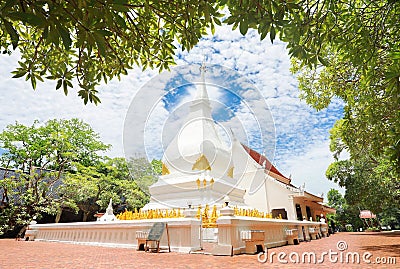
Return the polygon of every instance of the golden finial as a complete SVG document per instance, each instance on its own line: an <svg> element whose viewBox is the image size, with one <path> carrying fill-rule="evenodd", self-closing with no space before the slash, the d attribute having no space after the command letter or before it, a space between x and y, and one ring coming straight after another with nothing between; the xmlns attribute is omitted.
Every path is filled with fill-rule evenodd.
<svg viewBox="0 0 400 269"><path fill-rule="evenodd" d="M209 223L209 206L207 203L203 211L202 216L202 220L203 228L206 228Z"/></svg>
<svg viewBox="0 0 400 269"><path fill-rule="evenodd" d="M211 170L211 167L205 155L203 154L200 155L200 156L195 162L192 167L192 170Z"/></svg>
<svg viewBox="0 0 400 269"><path fill-rule="evenodd" d="M234 167L230 167L228 171L227 172L227 176L231 178L233 178Z"/></svg>
<svg viewBox="0 0 400 269"><path fill-rule="evenodd" d="M201 205L199 205L198 208L196 215L196 218L199 219L200 219L201 213Z"/></svg>
<svg viewBox="0 0 400 269"><path fill-rule="evenodd" d="M167 166L163 163L162 164L162 175L166 175L171 173L170 172Z"/></svg>

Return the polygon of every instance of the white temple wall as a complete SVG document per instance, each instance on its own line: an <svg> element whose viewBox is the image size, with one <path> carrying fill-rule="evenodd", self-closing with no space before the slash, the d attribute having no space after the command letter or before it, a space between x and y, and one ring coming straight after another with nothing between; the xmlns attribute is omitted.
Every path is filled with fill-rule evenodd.
<svg viewBox="0 0 400 269"><path fill-rule="evenodd" d="M164 222L168 223L168 229L171 251L178 252L188 252L200 249L200 220L189 218L177 218L175 219L157 219L141 220L106 222L90 222L68 223L42 224L29 225L29 230L35 231L35 240L44 241L64 242L78 244L92 245L113 247L138 248L138 242L136 238L136 232L140 231L144 232L148 232L154 223L159 222ZM167 235L166 230L161 237L160 246L164 248L168 246Z"/></svg>
<svg viewBox="0 0 400 269"><path fill-rule="evenodd" d="M171 251L187 253L201 249L200 232L200 221L193 218L180 218L178 219L162 219L104 222L59 223L55 224L38 224L30 225L28 230L30 235L34 235L36 240L111 247L138 248L137 232L148 232L155 222L167 222ZM217 246L212 250L212 254L219 255L231 255L245 253L255 253L256 245L261 245L263 249L285 245L294 239L298 241L316 239L322 234L327 237L327 224L318 222L257 218L234 216L222 216L217 221ZM168 245L166 230L161 238L160 246L165 249Z"/></svg>
<svg viewBox="0 0 400 269"><path fill-rule="evenodd" d="M268 198L269 204L269 212L272 212L273 209L285 209L289 220L296 220L296 218L293 218L293 213L292 215L294 205L292 199L290 199L290 198L293 193L291 190L286 188L287 187L282 186L283 184L278 183L271 180L266 180L267 188L267 192L269 199Z"/></svg>
<svg viewBox="0 0 400 269"><path fill-rule="evenodd" d="M218 231L218 247L216 247L213 254L218 255L230 255L228 250L232 249L232 255L244 253L249 253L254 250L256 245L262 245L264 249L274 247L286 245L290 239L290 235L294 234L296 240L305 240L316 239L315 234L323 232L326 236L327 224L318 222L302 221L294 221L275 219L270 219L230 216L224 216L217 219ZM259 237L253 239L246 236L251 233L257 233L263 235L262 239Z"/></svg>
<svg viewBox="0 0 400 269"><path fill-rule="evenodd" d="M258 173L248 174L247 184L250 191L246 191L246 193L244 197L246 205L264 212L270 212L274 209L285 209L287 213L288 219L296 220L294 204L290 196L294 193L281 184L275 181L275 179L268 178L264 179L265 175L262 170Z"/></svg>
<svg viewBox="0 0 400 269"><path fill-rule="evenodd" d="M267 202L265 193L265 186L263 185L261 185L259 189L255 193L251 194L250 195L247 191L244 197L245 203L248 206L252 208L254 208L260 211L269 213L268 207L267 206Z"/></svg>
<svg viewBox="0 0 400 269"><path fill-rule="evenodd" d="M292 195L292 191L288 189L282 184L276 182L276 179L271 178L265 174L264 168L255 162L243 148L239 141L235 141L232 146L233 155L232 155L235 165L235 171L238 173L234 176L239 178L238 182L238 186L246 190L244 198L246 204L249 206L265 212L271 212L272 209L285 209L287 213L288 219L296 219L293 213L294 207L292 200L290 199L290 195Z"/></svg>

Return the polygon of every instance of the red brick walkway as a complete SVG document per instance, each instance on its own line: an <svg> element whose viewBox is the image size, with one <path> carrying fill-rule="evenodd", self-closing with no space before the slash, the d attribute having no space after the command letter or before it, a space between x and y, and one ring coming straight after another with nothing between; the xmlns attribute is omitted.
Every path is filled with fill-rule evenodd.
<svg viewBox="0 0 400 269"><path fill-rule="evenodd" d="M387 232L383 233L338 233L329 237L309 242L303 242L299 245L268 249L268 256L275 252L272 263L269 259L266 263L260 263L257 259L257 255L238 255L233 257L204 255L199 254L159 253L146 253L129 249L124 249L88 246L50 242L33 242L17 241L8 239L0 240L0 269L17 268L120 268L144 268L148 269L163 268L272 268L400 268L400 232ZM346 254L350 252L358 252L360 259L360 264L346 263ZM301 262L303 252L315 252L317 262L308 263L307 254L305 264ZM388 257L395 257L397 264L377 264L376 261L389 261ZM338 250L337 241L344 241L348 248L342 252ZM373 255L366 257L372 263L368 264L361 259L364 252L369 252ZM331 263L329 259L329 254L324 255L324 262L318 263L323 252L329 253L331 249ZM278 261L278 252L282 252L280 260L289 262L285 265ZM300 263L295 264L289 259L296 260L296 255L299 255ZM333 254L333 252L345 254L342 263L340 259L340 254Z"/></svg>

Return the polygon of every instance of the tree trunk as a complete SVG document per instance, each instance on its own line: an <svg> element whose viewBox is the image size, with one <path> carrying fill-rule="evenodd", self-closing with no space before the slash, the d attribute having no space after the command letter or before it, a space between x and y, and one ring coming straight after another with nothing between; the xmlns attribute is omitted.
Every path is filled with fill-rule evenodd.
<svg viewBox="0 0 400 269"><path fill-rule="evenodd" d="M59 221L60 221L63 210L63 209L64 208L60 207L57 212L56 218L55 219L55 223L59 223Z"/></svg>
<svg viewBox="0 0 400 269"><path fill-rule="evenodd" d="M90 212L84 212L83 215L83 222L86 222L87 220L87 218Z"/></svg>

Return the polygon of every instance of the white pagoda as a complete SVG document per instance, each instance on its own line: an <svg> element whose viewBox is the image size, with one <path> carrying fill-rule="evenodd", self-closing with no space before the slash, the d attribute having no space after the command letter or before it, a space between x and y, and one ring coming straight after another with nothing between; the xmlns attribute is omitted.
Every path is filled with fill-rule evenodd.
<svg viewBox="0 0 400 269"><path fill-rule="evenodd" d="M183 125L166 149L162 159L163 165L162 170L163 172L158 181L150 187L151 198L150 203L146 205L144 209L167 208L186 208L190 206L221 204L225 196L229 195L229 199L235 204L245 206L244 200L245 190L237 185L237 178L233 177L234 166L231 148L228 147L220 137L217 131L212 115L212 110L206 89L205 78L205 67L203 63L201 69L202 83L197 86L197 91L196 96L190 106L190 111L186 118Z"/></svg>
<svg viewBox="0 0 400 269"><path fill-rule="evenodd" d="M331 209L322 205L323 198L307 193L301 188L297 188L291 184L291 180L280 173L269 161L266 157L242 144L232 134L230 147L221 139L212 115L212 109L206 87L205 76L206 68L203 62L201 69L201 83L197 86L196 95L190 106L190 111L182 126L166 149L162 159L163 164L162 173L157 182L149 188L151 196L150 201L143 209L158 209L185 208L205 205L222 207L225 201L234 206L252 208L291 220L310 218L314 219L322 213L324 214Z"/></svg>

